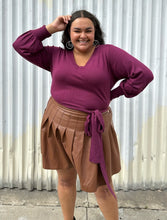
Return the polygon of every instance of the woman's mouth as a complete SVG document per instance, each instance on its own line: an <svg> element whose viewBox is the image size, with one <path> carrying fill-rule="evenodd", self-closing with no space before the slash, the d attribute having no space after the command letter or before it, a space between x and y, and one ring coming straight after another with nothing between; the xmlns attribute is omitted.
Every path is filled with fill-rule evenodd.
<svg viewBox="0 0 167 220"><path fill-rule="evenodd" d="M88 43L88 40L79 40L77 41L81 44L85 44Z"/></svg>

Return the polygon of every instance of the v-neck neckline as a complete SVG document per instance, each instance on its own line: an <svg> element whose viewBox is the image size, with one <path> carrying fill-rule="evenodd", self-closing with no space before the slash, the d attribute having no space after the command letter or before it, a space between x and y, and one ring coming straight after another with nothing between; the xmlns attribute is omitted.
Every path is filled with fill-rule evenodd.
<svg viewBox="0 0 167 220"><path fill-rule="evenodd" d="M87 62L86 62L84 66L79 66L76 62L73 51L71 51L72 61L75 67L81 69L82 69L86 68L88 64L89 64L93 57L97 49L96 47L93 52Z"/></svg>

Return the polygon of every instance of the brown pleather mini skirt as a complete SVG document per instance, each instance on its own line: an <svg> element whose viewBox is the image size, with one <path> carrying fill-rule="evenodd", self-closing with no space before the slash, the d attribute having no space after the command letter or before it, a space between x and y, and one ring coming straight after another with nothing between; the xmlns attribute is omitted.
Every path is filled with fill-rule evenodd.
<svg viewBox="0 0 167 220"><path fill-rule="evenodd" d="M106 185L101 172L99 165L93 163L89 161L90 150L91 144L91 137L87 136L84 131L85 127L85 122L88 114L80 111L67 108L59 104L51 97L49 100L43 116L41 127L41 149L44 169L66 169L74 167L79 177L81 189L87 192L95 192L98 186ZM102 113L105 126L104 132L102 134L103 146L106 168L109 180L111 180L112 175L117 173L121 170L120 161L120 157L118 145L117 138L113 125L112 118L112 113L110 107L106 112Z"/></svg>

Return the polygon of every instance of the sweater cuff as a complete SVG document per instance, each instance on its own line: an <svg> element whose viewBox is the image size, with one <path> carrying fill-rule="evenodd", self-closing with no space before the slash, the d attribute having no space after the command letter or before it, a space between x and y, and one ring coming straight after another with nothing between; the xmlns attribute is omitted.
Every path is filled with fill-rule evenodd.
<svg viewBox="0 0 167 220"><path fill-rule="evenodd" d="M121 87L119 85L118 87L114 89L111 91L110 92L110 100L114 99L122 95L124 95L124 93Z"/></svg>
<svg viewBox="0 0 167 220"><path fill-rule="evenodd" d="M44 24L43 26L37 29L33 30L32 29L32 34L41 41L42 41L47 38L51 36L51 35L46 28L46 27Z"/></svg>

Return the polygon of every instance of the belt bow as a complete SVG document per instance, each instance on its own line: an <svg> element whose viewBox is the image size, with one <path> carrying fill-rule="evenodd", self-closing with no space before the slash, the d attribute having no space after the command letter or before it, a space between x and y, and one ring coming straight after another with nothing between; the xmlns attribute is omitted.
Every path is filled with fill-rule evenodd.
<svg viewBox="0 0 167 220"><path fill-rule="evenodd" d="M102 134L104 131L105 126L102 114L99 110L95 110L95 111L90 112L87 117L85 124L85 133L86 135L91 136L91 141L90 156L89 160L92 162L100 165L101 171L107 186L115 198L117 198L116 197L110 185L106 169L104 155L103 149Z"/></svg>

